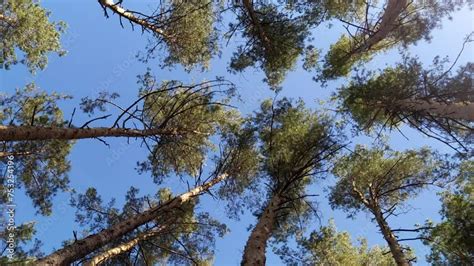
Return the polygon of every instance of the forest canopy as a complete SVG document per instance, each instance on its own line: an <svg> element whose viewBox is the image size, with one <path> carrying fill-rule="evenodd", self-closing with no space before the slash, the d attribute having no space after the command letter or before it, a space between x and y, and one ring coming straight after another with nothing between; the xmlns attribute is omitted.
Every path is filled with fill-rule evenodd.
<svg viewBox="0 0 474 266"><path fill-rule="evenodd" d="M174 0L156 1L104 0L67 3L30 0L0 0L0 210L0 265L399 265L471 265L474 260L474 104L473 1L441 1L371 0L338 1Z"/></svg>

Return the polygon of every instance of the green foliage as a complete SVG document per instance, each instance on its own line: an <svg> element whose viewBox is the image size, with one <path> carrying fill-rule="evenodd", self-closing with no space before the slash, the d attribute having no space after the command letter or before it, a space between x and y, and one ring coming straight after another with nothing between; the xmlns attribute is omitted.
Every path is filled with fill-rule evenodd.
<svg viewBox="0 0 474 266"><path fill-rule="evenodd" d="M199 174L207 152L215 148L210 139L214 135L225 128L237 125L241 122L238 114L234 110L227 108L227 104L233 94L233 88L222 90L214 90L213 82L205 83L199 86L186 86L172 82L165 82L159 88L155 84L154 77L147 73L141 77L139 82L142 86L141 95L148 95L144 103L144 122L151 128L162 128L175 130L179 135L168 135L160 136L155 145L149 149L151 153L148 161L139 163L138 168L141 172L150 170L157 183L162 182L163 178L172 172L181 175L187 174L195 176ZM225 94L224 99L218 99L220 94Z"/></svg>
<svg viewBox="0 0 474 266"><path fill-rule="evenodd" d="M319 67L318 62L320 55L320 50L316 49L315 47L310 45L311 46L306 47L304 52L303 63L303 69L307 70L308 71L311 69L316 69Z"/></svg>
<svg viewBox="0 0 474 266"><path fill-rule="evenodd" d="M159 129L166 133L140 138L142 146L150 152L148 158L136 166L139 172L150 172L156 184L162 184L167 176L190 176L199 184L204 173L228 175L215 196L227 201L227 212L236 219L247 208L258 218L273 199L279 200L274 212L275 222L271 234L275 250L287 265L396 265L387 248L377 246L370 248L364 238L354 245L348 232L338 232L333 221L306 236L305 233L316 211L315 203L309 200L309 187L328 173L331 161L342 147L343 138L332 116L307 108L302 100L266 100L261 103L260 109L245 119L229 105L235 93L234 88L220 79L188 86L174 80L159 82L148 72L139 78L140 98L117 119L125 129L126 123L139 122L138 130ZM393 20L397 25L391 30L380 28L382 15L366 18L366 7L378 7L380 1L372 1L370 6L364 1L296 1L285 5L251 0L251 7L237 4L224 8L224 1L199 0L195 1L160 1L159 7L150 15L129 11L153 33L143 61L163 55L163 67L180 64L188 71L196 67L208 68L211 60L219 53L219 33L220 13L230 10L236 15L225 40L239 31L246 44L236 46L228 69L237 73L254 66L263 69L266 83L278 91L288 72L295 68L301 55L304 70L316 69L322 81L349 75L354 67L366 63L379 53L398 46L406 47L422 39L429 40L431 31L439 25L440 20L462 6L458 1L414 1ZM447 61L436 58L432 69L427 71L417 59L404 58L403 62L380 72L359 72L350 83L339 90L340 114L349 114L360 128L369 132L378 127L396 127L405 122L416 128L447 130L446 135L458 137L469 148L473 138L471 124L432 116L406 109L400 102L406 100L427 100L441 102L474 102L472 78L474 71L472 62L460 67L457 73L442 68ZM349 217L362 210L374 214L385 237L390 229L386 219L428 186L445 180L451 170L439 156L426 148L400 152L383 145L370 149L357 145L353 153L338 158L332 170L338 181L331 189L329 199L331 207L345 210ZM83 261L151 232L159 232L153 237L141 240L138 246L107 261L104 265L213 265L215 240L228 232L227 226L204 212L199 212L197 197L174 209L163 211L156 219L109 243L85 257ZM49 22L49 13L33 0L11 0L0 2L0 67L7 69L17 63L24 63L31 72L45 68L49 52L63 54L59 40L65 24ZM23 189L41 214L50 215L55 194L68 189L70 164L67 158L73 142L49 140L2 143L1 154L15 153L15 172L18 177L18 188ZM456 189L442 192L442 221L421 235L432 250L427 260L436 265L460 265L474 262L473 239L473 164L471 160L462 165ZM80 236L98 232L161 204L174 196L170 189L159 188L155 195L140 196L137 188L131 186L120 209L113 199L105 203L97 189L90 188L83 194L75 194L70 205L76 209L76 220L82 231ZM70 127L58 105L58 101L69 98L63 95L41 92L32 83L13 95L0 97L0 126ZM342 35L337 42L331 45L320 67L320 49L306 43L314 41L310 31L320 23L341 20L359 29L355 34ZM19 266L40 255L38 241L25 250L35 233L33 223L20 225L16 230L18 247L16 262ZM103 110L119 94L104 92L94 101L84 97L80 108L88 114ZM0 179L0 203L6 203L5 177ZM215 164L214 172L205 167L209 156ZM299 250L293 250L288 243L293 236ZM370 44L371 38L384 31L383 37ZM0 173L6 168L5 159L0 157ZM2 240L6 238L6 231L0 233ZM0 264L8 263L3 255Z"/></svg>
<svg viewBox="0 0 474 266"><path fill-rule="evenodd" d="M366 265L395 266L396 264L392 257L389 253L387 248L376 246L369 248L366 239L362 238L358 240L358 245L354 246L348 232L338 232L336 228L333 220L330 220L329 225L321 227L318 231L314 231L307 237L303 237L297 240L297 250L292 249L286 245L276 251L286 265L347 265L351 266Z"/></svg>
<svg viewBox="0 0 474 266"><path fill-rule="evenodd" d="M332 79L336 78L340 76L345 76L349 74L353 66L357 63L365 63L369 61L377 50L376 48L372 48L370 53L360 53L353 51L353 50L357 43L361 42L360 38L355 37L353 38L346 35L342 35L338 41L330 46L330 48L324 59L324 63L320 79Z"/></svg>
<svg viewBox="0 0 474 266"><path fill-rule="evenodd" d="M63 119L63 114L61 110L57 105L57 101L71 98L70 96L54 93L49 94L39 89L35 84L31 83L20 89L16 90L15 94L9 97L6 95L0 95L2 109L0 113L0 117L2 124L7 124L19 126L24 125L58 126L63 126L65 122Z"/></svg>
<svg viewBox="0 0 474 266"><path fill-rule="evenodd" d="M383 146L367 149L357 145L353 153L340 158L334 167L333 173L338 179L336 185L332 186L329 196L330 207L341 209L347 213L350 218L360 211L368 212L374 217L384 237L391 247L395 247L399 245L394 234L387 221L391 215L397 215L409 199L416 197L427 185L440 184L449 177L449 168L437 156L425 148L418 150L409 150L402 152L390 150L387 146ZM403 252L405 258L417 259L413 255L409 247L409 253ZM396 254L392 248L393 257L396 258Z"/></svg>
<svg viewBox="0 0 474 266"><path fill-rule="evenodd" d="M22 141L3 144L2 151L8 153L18 153L14 160L15 166L15 173L19 179L18 186L24 188L27 194L33 201L33 205L38 208L38 212L44 215L51 215L52 199L57 192L67 190L69 181L67 174L70 169L70 163L67 157L72 147L72 142L56 140L48 140L46 141ZM0 105L2 108L0 111L0 123L3 125L10 125L21 126L25 125L46 126L63 126L67 123L63 119L63 114L57 104L58 101L71 98L68 96L52 93L41 92L34 84L30 84L22 89L17 89L15 94L9 97L5 96L0 98ZM2 158L0 167L5 167L6 163L6 158ZM2 179L3 185L6 179ZM1 201L5 201L4 196Z"/></svg>
<svg viewBox="0 0 474 266"><path fill-rule="evenodd" d="M283 200L278 211L278 218L276 222L276 228L272 235L276 241L284 241L288 236L296 234L305 228L304 221L311 219L314 209L306 191L307 186L313 182L315 178L325 171L326 163L340 147L339 140L336 135L331 118L317 112L312 111L304 106L302 100L295 103L285 98L275 102L267 100L262 103L260 112L256 113L249 126L255 130L259 139L260 165L259 177L267 184L267 200L275 196L282 198Z"/></svg>
<svg viewBox="0 0 474 266"><path fill-rule="evenodd" d="M83 112L89 114L89 116L93 115L96 111L103 112L107 111L107 105L105 104L112 102L112 101L120 96L118 93L112 93L105 91L101 91L100 93L99 91L97 98L93 99L88 98L90 97L85 97L81 98L81 100L80 107Z"/></svg>
<svg viewBox="0 0 474 266"><path fill-rule="evenodd" d="M243 214L246 205L253 205L258 204L259 199L254 196L258 189L256 179L258 171L259 161L259 154L255 144L257 140L253 130L240 125L237 127L228 127L222 133L220 146L222 147L219 155L214 157L218 169L223 173L227 173L229 176L218 190L218 196L227 201L226 207L226 211L229 217L238 220L239 214Z"/></svg>
<svg viewBox="0 0 474 266"><path fill-rule="evenodd" d="M255 2L254 6L258 5L254 11L254 15L257 21L252 20L249 10L239 13L236 23L230 23L231 32L236 30L243 25L242 36L247 39L247 43L238 47L231 61L230 69L238 72L252 66L260 67L264 70L266 77L265 81L273 88L277 88L283 81L288 71L293 69L300 55L304 55L304 67L307 70L318 67L319 52L312 44L305 48L305 42L312 41L310 30L316 27L321 23L332 19L361 20L365 12L365 1L295 1L288 4L284 7L270 3L261 3ZM347 37L333 47L339 46L326 57L326 65L335 64L334 68L344 67L359 59L353 59L340 55L343 49L349 50L345 42Z"/></svg>
<svg viewBox="0 0 474 266"><path fill-rule="evenodd" d="M230 70L239 72L251 66L257 66L262 68L266 76L265 80L271 87L276 88L283 80L287 72L294 68L299 55L303 54L305 46L305 40L310 36L309 27L316 22L319 13L314 14L313 17L307 16L296 18L291 17L290 13L284 10L279 10L278 6L271 4L264 4L253 12L258 21L253 21L247 11L243 12L238 15L238 21L236 24L230 23L231 31L235 31L244 24L242 33L243 37L247 39L247 44L239 46L237 50L232 57L230 65Z"/></svg>
<svg viewBox="0 0 474 266"><path fill-rule="evenodd" d="M318 157L323 153L332 151L327 149L336 144L331 135L331 119L319 113L313 112L305 107L303 101L298 101L296 104L285 98L274 103L270 100L264 101L261 106L261 111L255 115L253 125L261 141L261 152L264 157L263 162L262 169L271 180L278 187L287 182L291 178L301 173L305 173L309 170L318 169L321 165L318 160L325 156Z"/></svg>
<svg viewBox="0 0 474 266"><path fill-rule="evenodd" d="M216 18L213 1L207 0L201 0L197 1L169 1L169 6L163 6L162 9L168 11L159 17L159 23L163 25L163 34L155 34L156 39L151 39L147 49L147 57L154 57L156 53L155 51L157 47L162 41L166 44L167 54L164 59L164 66L171 66L178 63L182 65L188 70L200 65L205 69L209 67L209 61L218 52L217 32L214 26Z"/></svg>
<svg viewBox="0 0 474 266"><path fill-rule="evenodd" d="M2 251L0 255L0 264L3 265L15 265L13 266L27 265L28 261L35 257L42 256L40 249L42 244L37 238L32 242L33 237L36 232L34 227L35 223L31 222L29 223L24 223L16 226L14 230L10 230L6 227L0 234L1 243L0 247ZM8 255L11 254L8 250L8 245L12 242L9 241L13 239L15 248L13 252L13 256L9 257ZM9 238L10 233L15 237Z"/></svg>
<svg viewBox="0 0 474 266"><path fill-rule="evenodd" d="M362 72L355 77L348 86L340 88L338 96L341 103L341 110L351 115L354 120L362 127L370 128L373 124L383 124L391 115L387 112L380 110L381 102L384 101L384 106L397 106L396 102L414 94L413 90L419 82L422 69L414 60L405 64L400 64L393 68L386 68L380 75L376 75L370 72L368 73Z"/></svg>
<svg viewBox="0 0 474 266"><path fill-rule="evenodd" d="M8 0L0 2L0 68L10 68L10 66L21 62L28 66L30 71L34 72L38 69L44 69L47 64L47 57L48 53L53 52L62 55L66 52L60 46L60 34L64 32L65 24L62 22L49 22L49 12L42 8L36 1L28 0ZM22 56L18 58L17 51L22 51Z"/></svg>
<svg viewBox="0 0 474 266"><path fill-rule="evenodd" d="M332 45L327 53L322 71L317 75L316 80L325 81L348 75L355 65L365 63L378 53L394 47L401 46L406 47L411 44L415 43L421 39L429 40L433 29L440 26L440 21L465 5L473 6L472 2L466 1L429 1L409 2L408 6L398 14L388 9L384 9L379 15L379 19L372 19L377 22L372 25L366 20L365 13L360 10L366 5L356 1L355 2L360 4L355 4L351 11L346 9L342 3L342 14L337 10L334 16L345 19L344 12L348 12L349 22L355 25L360 25L356 33L350 37L343 35L338 42ZM392 28L383 28L380 23L384 15L384 12L397 18L392 22L385 25L390 25L397 24ZM335 1L333 5L338 7L340 1ZM333 12L331 8L332 4L329 4L329 13ZM374 38L378 33L380 37ZM366 46L368 42L372 45Z"/></svg>
<svg viewBox="0 0 474 266"><path fill-rule="evenodd" d="M397 42L401 43L405 47L422 39L429 41L431 38L431 33L433 29L440 28L442 19L451 18L451 13L466 6L472 9L474 5L472 1L422 1L410 3L401 15L400 25L391 32L386 41L386 45L390 45L390 43Z"/></svg>
<svg viewBox="0 0 474 266"><path fill-rule="evenodd" d="M150 238L140 241L139 248L125 252L107 261L104 265L124 265L134 262L139 264L158 265L164 264L171 265L189 265L200 264L204 265L213 259L213 249L216 237L221 237L228 232L227 227L211 217L208 213L203 212L199 213L195 212L198 201L194 200L161 215L154 221L137 229L133 232L116 241L113 241L104 247L89 256L94 256L102 252L129 241L137 237L142 233L148 232L162 228L159 234ZM76 195L71 202L76 209L76 219L82 226L88 228L83 233L97 232L155 206L173 197L172 192L168 189L159 189L154 196L138 196L139 189L131 187L127 193L122 210L115 208L115 199L111 200L108 204L104 204L98 192L93 188L89 188L85 194Z"/></svg>
<svg viewBox="0 0 474 266"><path fill-rule="evenodd" d="M422 236L427 239L423 242L431 247L431 254L427 257L428 261L434 265L469 265L474 259L474 242L473 238L474 228L474 161L465 161L461 166L460 172L456 181L456 189L453 191L446 191L441 194L442 208L440 213L443 218L441 222L435 225L433 229L425 231Z"/></svg>
<svg viewBox="0 0 474 266"><path fill-rule="evenodd" d="M361 0L349 1L338 1L324 0L317 2L322 2L326 15L327 19L333 18L337 18L346 20L355 21L361 20L365 14L366 2ZM374 4L379 1L375 1L371 3Z"/></svg>
<svg viewBox="0 0 474 266"><path fill-rule="evenodd" d="M441 163L437 157L425 148L418 150L408 150L404 152L393 151L386 147L378 147L370 149L357 145L353 154L344 156L338 160L333 170L334 175L338 178L336 185L331 188L329 199L331 207L336 208L340 208L345 211L351 216L361 210L372 211L376 207L386 210L396 205L402 204L409 199L414 197L426 186L432 184L441 179L445 178L447 173L442 171Z"/></svg>
<svg viewBox="0 0 474 266"><path fill-rule="evenodd" d="M472 142L472 131L468 121L456 120L435 114L429 114L425 111L407 108L403 101L418 100L446 103L472 102L474 98L474 90L472 86L472 75L474 71L473 64L469 63L459 67L457 73L445 69L446 59L442 60L435 58L433 66L430 70L425 70L417 59L405 58L404 62L385 69L379 73L367 72L361 72L356 75L348 86L340 87L337 97L340 102L340 111L350 115L357 124L359 129L369 131L374 128L397 127L404 122L429 136L441 137L445 142L454 145L458 144L466 149ZM431 133L434 131L441 135Z"/></svg>

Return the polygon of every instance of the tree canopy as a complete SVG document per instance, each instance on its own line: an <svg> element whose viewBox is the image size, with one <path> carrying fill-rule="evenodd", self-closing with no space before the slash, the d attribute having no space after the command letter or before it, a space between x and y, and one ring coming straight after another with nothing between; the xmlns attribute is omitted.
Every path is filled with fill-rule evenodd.
<svg viewBox="0 0 474 266"><path fill-rule="evenodd" d="M473 1L408 1L404 0L332 1L242 1L178 0L144 2L103 0L71 5L29 0L0 0L0 239L0 265L234 265L253 266L276 265L390 265L405 266L428 263L434 265L471 265L474 258L473 242L474 110L472 34L465 29L466 17L472 15ZM66 45L66 22L76 34L73 46ZM48 61L53 55L65 56L65 45L72 55ZM132 48L134 57L123 57Z"/></svg>
<svg viewBox="0 0 474 266"><path fill-rule="evenodd" d="M382 73L361 73L354 78L350 85L339 90L339 96L342 111L350 114L362 130L370 130L374 128L386 128L393 129L405 123L426 135L434 137L455 148L460 149L462 153L470 153L473 139L473 106L472 101L474 94L472 83L473 64L469 63L459 67L458 72L453 74L451 69L445 70L439 59L435 60L433 69L425 70L417 59L407 58L403 63L399 63L396 67L384 69Z"/></svg>
<svg viewBox="0 0 474 266"><path fill-rule="evenodd" d="M49 22L50 12L41 7L36 1L28 0L10 0L0 2L0 34L1 38L0 47L0 67L7 69L18 63L24 63L32 73L39 69L44 69L48 61L48 54L53 52L63 56L66 52L61 48L60 39L60 35L65 29L65 22ZM20 55L17 51L21 51Z"/></svg>
<svg viewBox="0 0 474 266"><path fill-rule="evenodd" d="M267 199L261 209L257 211L259 218L245 246L242 264L260 265L265 263L265 248L271 236L278 242L283 242L292 235L304 230L304 223L310 220L315 210L306 190L307 186L312 183L314 178L326 170L326 163L340 148L331 120L322 114L314 113L305 108L303 102L292 103L288 98L275 102L268 100L262 103L261 109L252 120L250 126L254 128L261 143L260 152L262 158L260 167L259 178L264 178L267 185Z"/></svg>
<svg viewBox="0 0 474 266"><path fill-rule="evenodd" d="M440 212L443 220L432 228L423 232L424 241L431 247L431 253L428 257L428 261L434 265L455 264L469 264L474 256L471 233L473 232L473 204L472 200L473 190L472 177L473 171L473 161L466 161L461 164L459 173L456 179L454 190L448 190L441 193L442 208Z"/></svg>
<svg viewBox="0 0 474 266"><path fill-rule="evenodd" d="M308 237L304 237L297 240L298 250L293 250L286 246L276 251L287 265L368 265L375 263L378 265L397 265L388 253L387 248L376 246L369 248L366 239L362 238L358 239L358 245L353 245L349 232L338 232L333 220L330 220L328 226L322 226L317 230L311 232Z"/></svg>
<svg viewBox="0 0 474 266"><path fill-rule="evenodd" d="M388 223L388 218L399 212L405 201L416 196L424 188L430 185L434 185L441 180L445 180L447 174L439 160L426 149L422 149L418 151L394 152L385 147L376 148L369 150L357 145L353 154L344 157L335 165L334 173L339 179L335 186L331 189L329 200L332 207L341 208L351 216L361 210L369 212L374 218L392 253L394 259L398 265L408 265L414 258L407 255Z"/></svg>

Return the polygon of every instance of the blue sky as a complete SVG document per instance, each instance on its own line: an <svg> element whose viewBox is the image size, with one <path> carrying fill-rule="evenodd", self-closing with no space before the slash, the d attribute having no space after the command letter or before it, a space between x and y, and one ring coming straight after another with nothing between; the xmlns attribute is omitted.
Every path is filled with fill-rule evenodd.
<svg viewBox="0 0 474 266"><path fill-rule="evenodd" d="M146 46L147 35L138 30L134 31L125 22L122 30L116 15L106 19L97 1L42 1L43 6L52 11L52 20L63 20L70 26L63 38L63 44L69 53L64 57L50 56L49 66L33 76L21 65L0 72L0 91L10 93L32 81L45 91L55 91L72 95L74 99L61 105L64 109L65 117L69 117L73 108L78 106L80 98L96 96L98 91L107 90L118 92L121 96L117 103L126 104L137 97L136 75L143 73L150 66L159 80L199 81L217 76L224 76L237 84L242 101L237 104L242 113L246 114L258 108L260 100L274 96L262 81L263 75L259 69L250 69L238 75L230 75L226 69L234 43L223 49L223 57L212 61L210 70L206 73L196 72L187 73L179 67L169 70L159 69L157 60L145 65L136 60L135 55ZM90 186L96 187L106 201L115 197L119 206L123 201L125 193L131 185L139 188L143 194L153 193L158 189L148 174L138 175L134 169L137 161L146 158L146 151L133 143L129 146L125 139L108 140L110 148L94 140L81 140L76 143L70 157L72 164L71 187L82 193ZM55 197L53 215L49 217L36 216L31 206L31 201L22 195L17 195L17 223L33 220L37 221L38 236L44 243L44 250L47 254L54 248L59 248L62 241L71 238L73 230L80 231L78 225L74 223L74 210L68 206L69 198L68 193L62 193ZM472 12L463 10L454 14L452 21L444 20L442 29L434 29L432 43L422 42L409 48L410 52L429 64L436 55L455 57L461 47L463 38L474 29ZM215 265L238 265L245 242L249 234L246 228L256 220L248 213L239 221L229 221L224 214L224 203L203 197L201 210L209 211L217 218L228 223L231 233L217 241ZM312 188L319 196L323 224L333 217L339 230L349 231L355 241L360 236L368 238L370 244L385 244L376 227L364 213L352 220L347 219L344 213L329 209L323 190L332 181L328 176L328 180L319 182ZM318 100L327 100L330 95L344 80L330 83L325 89L311 79L315 73L308 73L297 67L285 80L280 96L301 97L310 107L316 107ZM413 208L408 215L402 215L391 221L394 227L403 226L407 227L430 218L438 220L439 202L434 190L429 190L411 202ZM402 131L409 137L408 141L398 133L392 133L390 143L395 150L428 145L443 152L451 152L448 148L407 128ZM332 29L320 28L314 31L314 44L319 48L327 49L328 45L334 42L345 29L336 23ZM381 68L399 61L400 57L395 50L377 56L368 64L368 68ZM410 243L419 256L419 265L423 265L427 248L416 242ZM473 60L474 53L472 44L461 57L459 64ZM186 186L171 178L168 183L176 192L186 190ZM269 251L267 261L269 265L281 265L280 260ZM371 140L367 138L356 138L352 142L370 144ZM141 1L136 4L145 7L154 2L150 1ZM78 116L76 123L86 120L85 116ZM320 225L314 221L315 228Z"/></svg>

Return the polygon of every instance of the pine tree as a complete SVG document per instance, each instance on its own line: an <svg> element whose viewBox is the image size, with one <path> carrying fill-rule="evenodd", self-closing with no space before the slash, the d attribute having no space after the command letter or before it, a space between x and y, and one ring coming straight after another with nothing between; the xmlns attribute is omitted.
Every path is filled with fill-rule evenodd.
<svg viewBox="0 0 474 266"><path fill-rule="evenodd" d="M262 103L261 110L252 120L249 126L254 128L261 143L260 151L262 159L260 164L259 179L267 183L267 199L258 211L258 221L252 230L245 247L241 265L265 265L265 255L267 243L271 237L282 242L290 236L303 229L302 224L310 219L314 211L306 188L314 179L319 174L325 171L325 163L341 148L329 118L306 109L301 101L294 104L286 98L276 102L268 100Z"/></svg>
<svg viewBox="0 0 474 266"><path fill-rule="evenodd" d="M216 10L220 6L212 4L214 2L209 0L189 1L162 1L153 13L149 15L144 14L140 12L126 9L122 6L122 1L116 3L112 0L100 0L99 2L104 9L105 15L108 17L107 9L120 16L120 23L122 23L122 18L128 20L131 24L139 27L144 31L150 32L153 37L147 47L145 54L142 59L145 61L155 57L159 49L167 51L167 55L163 57L164 66L171 66L178 63L182 65L189 70L197 66L201 66L207 69L210 59L217 54L217 33L214 25L218 18L218 14Z"/></svg>
<svg viewBox="0 0 474 266"><path fill-rule="evenodd" d="M204 154L213 146L209 139L222 128L239 122L239 115L228 107L227 103L233 93L233 88L225 88L229 85L218 80L189 86L173 82L168 82L158 85L151 74L147 73L139 81L142 86L139 98L126 108L119 107L113 101L115 94L101 93L98 99L83 98L81 107L84 113L91 114L105 109L108 104L121 110L110 127L90 127L92 123L108 118L111 114L90 119L79 126L74 126L73 121L64 119L62 110L58 107L58 101L71 98L55 93L48 94L39 90L32 84L18 90L15 95L0 98L3 109L0 115L0 139L2 143L3 160L8 154L18 155L17 170L20 176L18 186L23 185L28 195L42 214L50 215L53 197L57 192L67 190L69 181L67 174L71 168L67 157L73 145L72 141L85 138L98 139L109 137L139 138L150 151L150 161L140 162L140 170L151 169L157 181L172 171L178 174L193 174L198 170L204 159ZM141 124L141 128L134 127Z"/></svg>
<svg viewBox="0 0 474 266"><path fill-rule="evenodd" d="M391 151L388 147L377 147L369 150L358 145L352 154L340 158L333 171L338 180L336 185L332 187L329 198L332 208L339 208L347 212L351 216L360 211L369 212L375 220L388 246L397 265L409 265L414 258L410 257L404 249L396 235L397 230L390 227L388 218L397 213L404 203L415 196L427 186L436 184L443 181L447 176L441 161L427 149L411 150L400 152Z"/></svg>
<svg viewBox="0 0 474 266"><path fill-rule="evenodd" d="M474 106L473 102L474 96L474 90L472 86L473 64L469 63L458 68L458 72L453 74L450 70L444 70L443 61L435 60L433 69L425 70L417 59L407 58L404 62L383 70L379 73L359 73L350 84L339 89L339 97L342 111L350 114L362 130L368 130L375 128L394 128L399 127L401 123L405 123L426 135L440 140L456 149L461 147L460 152L469 153L473 139Z"/></svg>
<svg viewBox="0 0 474 266"><path fill-rule="evenodd" d="M197 212L198 199L193 199L167 213L163 213L151 222L116 240L109 243L105 246L84 258L85 265L111 265L135 263L152 265L158 263L163 263L180 265L204 262L212 260L214 240L218 236L222 237L227 231L227 227L203 212ZM73 206L77 208L76 219L80 225L89 226L87 232L95 232L112 226L120 221L134 216L138 213L155 206L173 197L171 191L167 189L161 189L153 196L138 196L139 189L131 187L126 196L126 201L121 212L113 206L113 200L104 206L97 190L90 188L83 194L78 195L73 202Z"/></svg>
<svg viewBox="0 0 474 266"><path fill-rule="evenodd" d="M175 217L172 213L189 205L196 201L199 196L207 192L212 188L221 185L221 190L228 191L232 189L232 185L249 179L248 175L253 173L254 166L252 166L256 154L253 147L255 143L241 134L240 124L226 129L222 137L222 149L214 159L215 165L214 170L210 172L208 177L204 178L202 171L191 175L194 179L196 186L188 191L173 197L166 197L166 191L162 189L161 201L145 209L136 211L131 215L128 211L128 216L118 220L108 215L116 215L116 211L104 211L101 205L101 201L94 189L88 191L85 195L73 204L79 208L78 216L79 222L92 222L91 227L95 232L84 238L68 244L64 247L40 259L36 263L42 265L67 265L73 262L84 258L90 255L101 256L97 260L110 257L117 252L113 251L109 254L97 254L98 251L106 252L117 245L121 248L119 243L138 230L145 234L153 232L145 228L150 223L162 219L170 223L174 220L167 221L166 219ZM209 253L204 244L198 239L191 238L187 239L197 248L196 252ZM97 214L103 214L103 218L114 219L110 224L104 225L102 221L98 224L93 221ZM92 203L93 207L92 212L85 212L88 203ZM188 254L188 259L192 258L192 254ZM132 243L140 242L140 239ZM140 237L140 234L134 237Z"/></svg>
<svg viewBox="0 0 474 266"><path fill-rule="evenodd" d="M384 5L383 11L374 16L372 9L374 6L368 1L363 1L365 6L363 15L354 16L350 16L348 21L346 18L340 19L346 26L349 33L342 35L336 43L332 44L329 51L324 59L324 64L321 71L315 79L325 81L348 75L354 66L361 63L366 63L376 54L394 47L401 46L406 47L422 39L429 40L433 29L440 26L441 19L445 17L449 17L452 12L461 8L466 5L472 8L472 2L466 1L452 2L454 1L425 1L387 0ZM351 33L350 28L354 29Z"/></svg>
<svg viewBox="0 0 474 266"><path fill-rule="evenodd" d="M68 188L68 173L71 167L67 157L73 144L66 141L50 139L38 141L20 141L16 142L4 141L0 142L2 153L0 167L6 167L8 155L13 155L15 163L15 174L17 178L17 188L23 187L28 197L32 199L34 207L43 215L50 215L53 203L53 198L55 194ZM15 94L9 97L0 97L0 104L2 108L0 112L0 131L11 125L25 125L42 127L61 126L65 124L62 111L58 106L58 101L66 100L70 97L55 93L49 94L42 92L33 84L29 84L25 88L17 89ZM5 184L6 180L2 178L1 196L0 200L2 204L6 201L6 191Z"/></svg>
<svg viewBox="0 0 474 266"><path fill-rule="evenodd" d="M338 232L333 219L331 219L328 225L320 227L318 230L312 231L308 237L302 237L297 239L297 248L296 250L286 245L281 248L277 249L277 253L286 265L349 265L353 266L360 265L374 265L392 266L397 265L387 251L387 247L374 246L370 248L368 247L367 240L359 237L357 246L353 245L349 232Z"/></svg>
<svg viewBox="0 0 474 266"><path fill-rule="evenodd" d="M474 245L472 237L474 230L474 224L473 183L474 163L472 160L462 162L457 176L455 182L454 189L448 190L441 193L442 207L440 212L442 219L440 223L434 225L431 221L421 235L424 240L424 244L428 245L431 249L431 253L427 256L427 260L434 265L469 265L474 259Z"/></svg>
<svg viewBox="0 0 474 266"><path fill-rule="evenodd" d="M0 2L0 68L8 69L19 62L25 64L32 73L38 69L43 70L46 66L48 61L47 56L50 53L56 53L63 56L66 52L61 48L60 39L60 34L64 32L65 26L65 22L50 22L49 19L50 12L41 7L36 1L28 0L10 0ZM20 56L16 53L21 50Z"/></svg>

